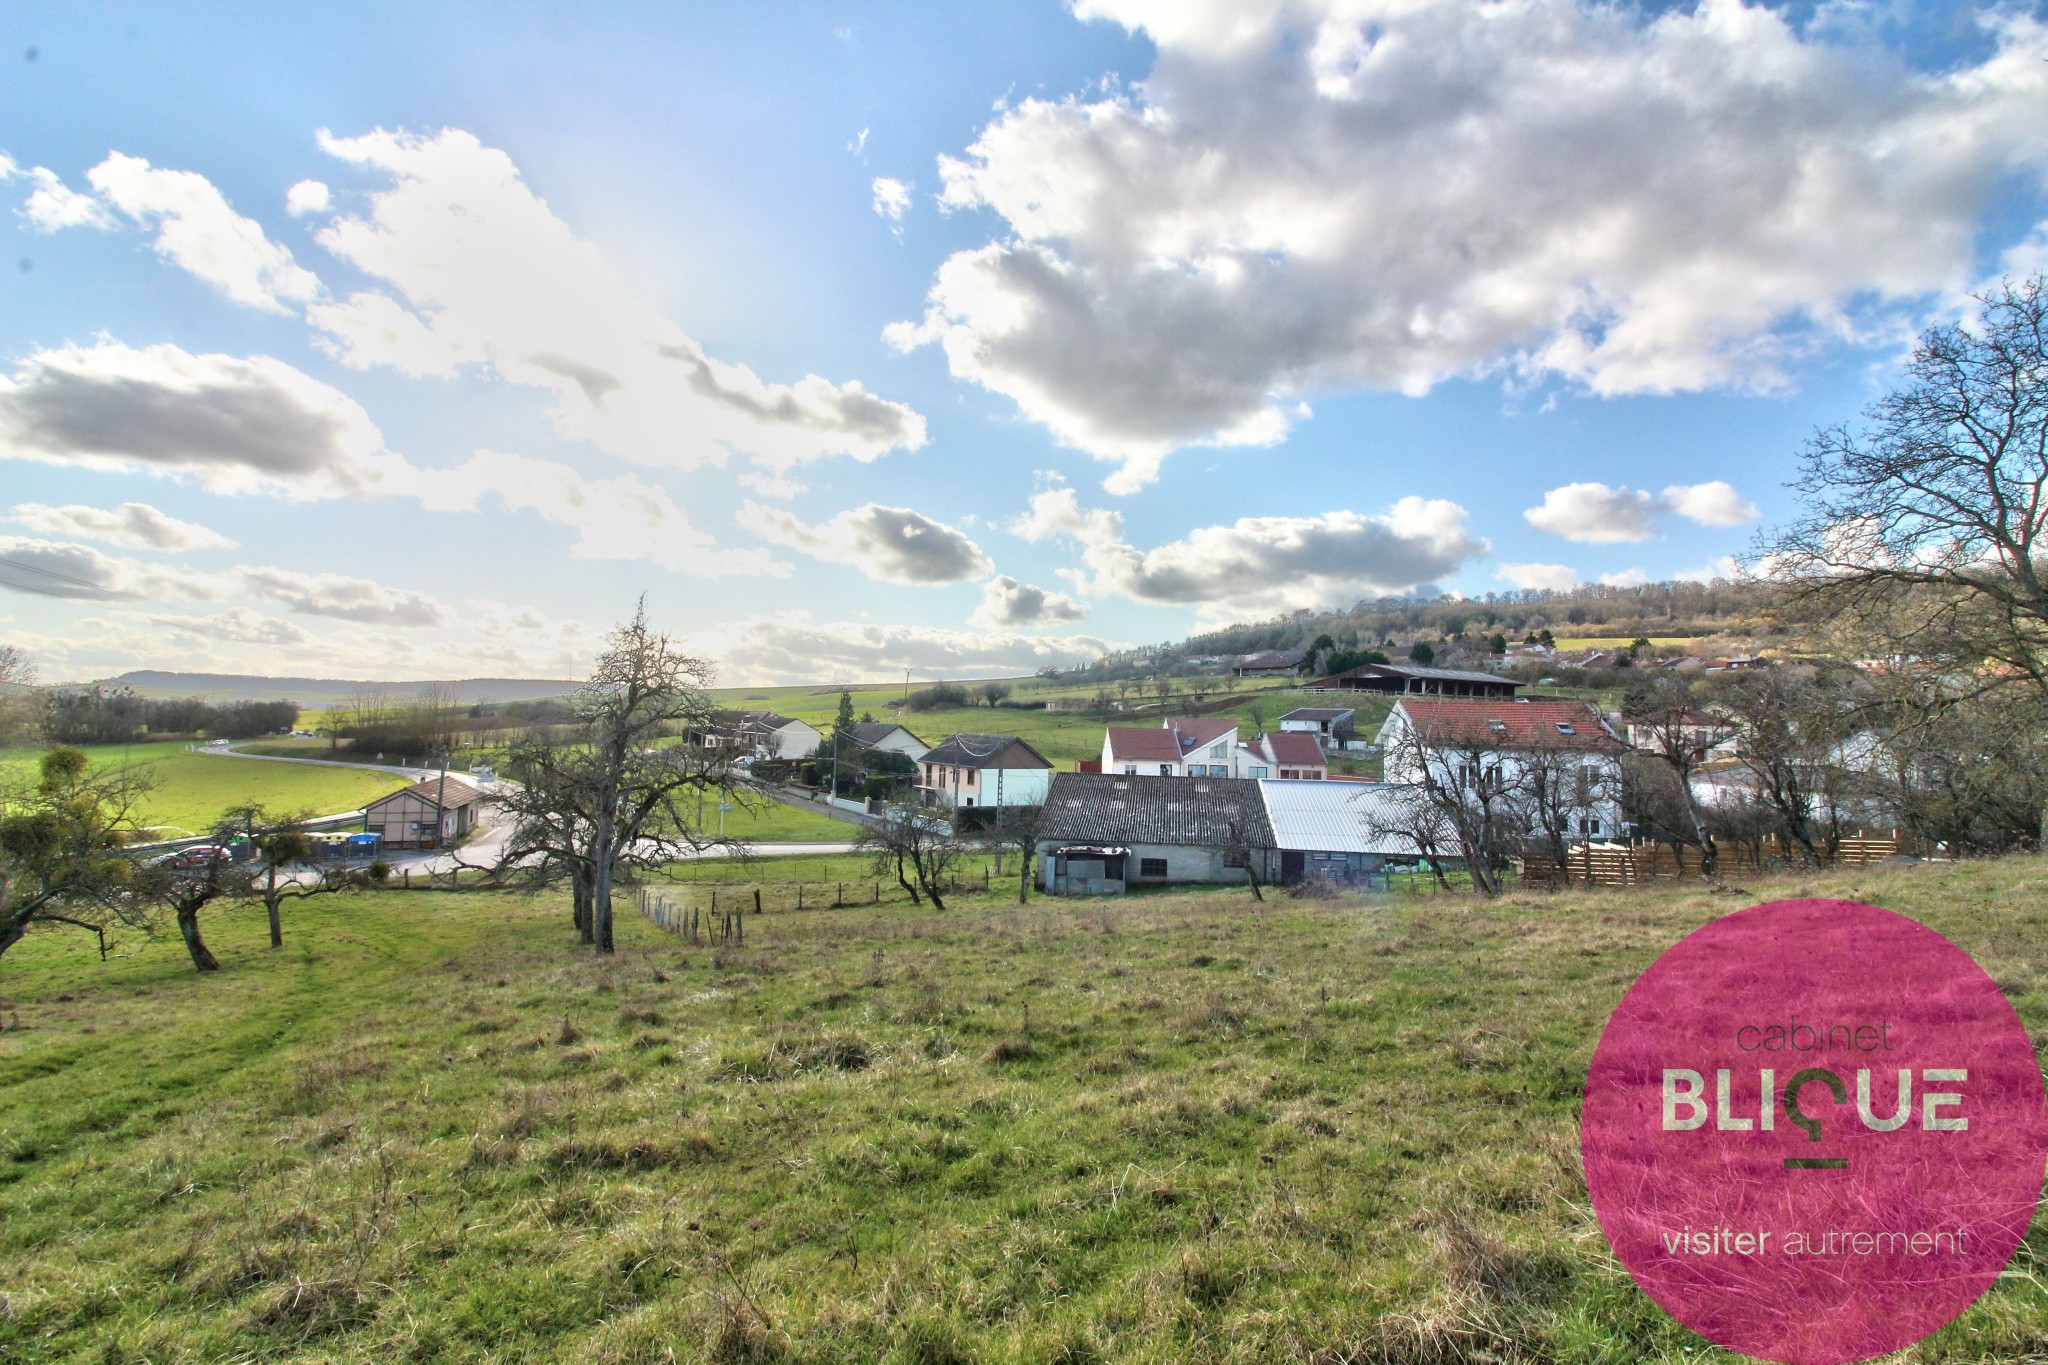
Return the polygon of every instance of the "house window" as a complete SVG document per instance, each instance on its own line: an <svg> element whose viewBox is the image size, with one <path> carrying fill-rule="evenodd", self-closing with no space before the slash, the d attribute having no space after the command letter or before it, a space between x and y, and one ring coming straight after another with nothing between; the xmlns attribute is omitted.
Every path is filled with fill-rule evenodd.
<svg viewBox="0 0 2048 1365"><path fill-rule="evenodd" d="M1141 858L1140 863L1140 876L1147 878L1165 878L1168 874L1167 860L1163 858Z"/></svg>
<svg viewBox="0 0 2048 1365"><path fill-rule="evenodd" d="M1265 779L1268 775L1268 769L1263 766L1253 766L1249 768L1249 776L1255 779Z"/></svg>
<svg viewBox="0 0 2048 1365"><path fill-rule="evenodd" d="M1137 764L1133 763L1127 763L1123 765L1123 771L1125 775L1137 775Z"/></svg>
<svg viewBox="0 0 2048 1365"><path fill-rule="evenodd" d="M1160 764L1158 771L1160 776L1173 776L1173 769L1171 764Z"/></svg>

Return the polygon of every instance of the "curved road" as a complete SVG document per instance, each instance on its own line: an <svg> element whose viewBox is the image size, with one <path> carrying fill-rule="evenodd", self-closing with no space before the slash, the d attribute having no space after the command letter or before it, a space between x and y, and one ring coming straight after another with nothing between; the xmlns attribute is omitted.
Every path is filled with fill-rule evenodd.
<svg viewBox="0 0 2048 1365"><path fill-rule="evenodd" d="M430 874L494 865L510 836L511 826L501 823L481 824L476 834L458 849L393 851L384 857L395 872L409 870ZM440 776L440 770L328 759L317 759L245 753L229 745L197 747L196 752L251 760L342 767L406 776L417 782ZM742 846L739 850L711 848L689 856L707 858L734 857L736 852L751 855L843 854L855 850L852 842L815 842L811 843L766 843ZM362 813L358 810L324 818L331 820Z"/></svg>

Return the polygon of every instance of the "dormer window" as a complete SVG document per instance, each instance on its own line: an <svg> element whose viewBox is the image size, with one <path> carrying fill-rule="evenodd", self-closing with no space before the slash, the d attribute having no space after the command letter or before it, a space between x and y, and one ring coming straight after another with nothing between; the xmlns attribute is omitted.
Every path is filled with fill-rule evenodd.
<svg viewBox="0 0 2048 1365"><path fill-rule="evenodd" d="M1566 722L1557 722L1555 728L1559 734L1565 736L1572 736L1577 733L1573 724Z"/></svg>
<svg viewBox="0 0 2048 1365"><path fill-rule="evenodd" d="M1504 721L1499 719L1489 719L1488 724L1490 731L1497 736L1505 736L1508 731L1508 727Z"/></svg>

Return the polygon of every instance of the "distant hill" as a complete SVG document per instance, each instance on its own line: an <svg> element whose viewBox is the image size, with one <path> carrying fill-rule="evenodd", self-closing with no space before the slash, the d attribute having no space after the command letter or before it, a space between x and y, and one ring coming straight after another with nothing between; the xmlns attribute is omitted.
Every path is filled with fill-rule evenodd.
<svg viewBox="0 0 2048 1365"><path fill-rule="evenodd" d="M102 682L109 686L126 686L146 697L195 697L217 702L290 700L307 707L324 707L344 701L359 691L377 691L398 699L430 688L462 702L499 702L532 700L567 695L581 684L575 680L492 678L404 682L134 670Z"/></svg>

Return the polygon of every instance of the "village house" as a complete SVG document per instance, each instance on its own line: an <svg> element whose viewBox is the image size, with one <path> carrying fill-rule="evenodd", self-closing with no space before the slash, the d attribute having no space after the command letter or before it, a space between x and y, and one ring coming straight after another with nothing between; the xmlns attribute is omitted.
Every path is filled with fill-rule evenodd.
<svg viewBox="0 0 2048 1365"><path fill-rule="evenodd" d="M1523 684L1516 680L1489 673L1429 667L1415 664L1369 663L1305 684L1314 689L1369 692L1392 695L1494 698L1513 698Z"/></svg>
<svg viewBox="0 0 2048 1365"><path fill-rule="evenodd" d="M916 785L921 806L948 811L979 806L1035 806L1043 804L1054 766L1030 744L1013 736L962 733L953 735L924 754L919 761Z"/></svg>
<svg viewBox="0 0 2048 1365"><path fill-rule="evenodd" d="M1327 759L1315 736L1305 733L1283 731L1258 735L1240 750L1241 775L1254 778L1319 781L1328 778Z"/></svg>
<svg viewBox="0 0 2048 1365"><path fill-rule="evenodd" d="M1298 708L1280 716L1279 729L1283 732L1300 732L1313 735L1325 751L1336 751L1351 747L1362 747L1363 743L1355 734L1356 712L1354 708Z"/></svg>
<svg viewBox="0 0 2048 1365"><path fill-rule="evenodd" d="M852 727L849 735L862 750L900 754L914 761L922 760L932 747L902 725L891 722L861 722Z"/></svg>
<svg viewBox="0 0 2048 1365"><path fill-rule="evenodd" d="M449 773L422 781L367 804L364 810L365 833L379 836L384 849L434 849L454 844L470 833L478 823L482 798L479 788L467 778Z"/></svg>
<svg viewBox="0 0 2048 1365"><path fill-rule="evenodd" d="M693 735L693 741L701 748L724 751L734 757L798 760L813 756L823 741L823 733L807 723L768 711L721 711L714 714L711 725Z"/></svg>
<svg viewBox="0 0 2048 1365"><path fill-rule="evenodd" d="M1647 752L1659 752L1664 746L1667 735L1673 732L1693 753L1696 761L1736 757L1738 730L1732 723L1705 712L1686 712L1676 717L1668 724L1661 720L1654 722L1632 721L1625 726L1626 741L1631 748Z"/></svg>
<svg viewBox="0 0 2048 1365"><path fill-rule="evenodd" d="M1587 702L1556 699L1481 700L1473 699L1404 698L1396 703L1378 733L1387 784L1416 785L1428 775L1465 782L1468 776L1457 769L1479 762L1497 763L1504 780L1512 784L1533 768L1535 753L1559 755L1577 769L1586 800L1574 835L1596 839L1613 838L1621 832L1620 793L1621 757L1627 748Z"/></svg>

